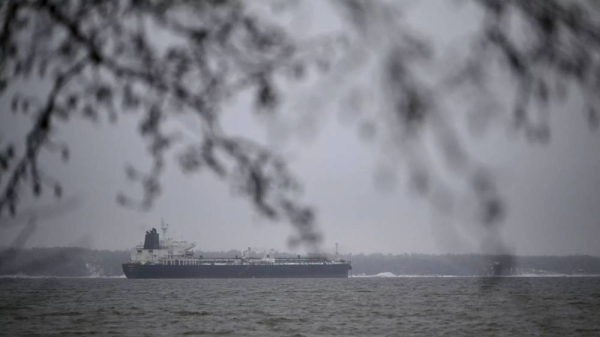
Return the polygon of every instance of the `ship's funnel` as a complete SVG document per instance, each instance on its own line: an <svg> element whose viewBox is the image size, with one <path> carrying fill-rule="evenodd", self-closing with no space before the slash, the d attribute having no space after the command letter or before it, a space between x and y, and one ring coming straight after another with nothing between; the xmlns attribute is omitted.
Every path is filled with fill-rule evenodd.
<svg viewBox="0 0 600 337"><path fill-rule="evenodd" d="M160 249L159 239L159 235L154 227L150 232L146 232L144 244L144 249Z"/></svg>

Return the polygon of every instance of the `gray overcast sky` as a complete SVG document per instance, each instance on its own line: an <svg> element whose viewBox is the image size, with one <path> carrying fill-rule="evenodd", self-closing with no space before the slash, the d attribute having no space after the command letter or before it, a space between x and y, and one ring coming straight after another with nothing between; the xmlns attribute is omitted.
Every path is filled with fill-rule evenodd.
<svg viewBox="0 0 600 337"><path fill-rule="evenodd" d="M125 163L134 163L143 168L149 163L144 144L137 132L138 116L125 116L115 126L105 122L98 125L76 121L61 126L57 135L71 144L72 159L65 165L49 155L42 164L64 183L66 195L76 195L80 202L79 207L65 215L40 222L40 227L27 246L59 246L72 245L111 249L127 249L142 240L144 231L160 224L161 217L172 225L171 235L196 242L199 249L210 250L240 249L248 246L286 250L286 240L293 230L285 224L274 224L257 216L245 199L233 196L226 185L209 172L187 176L181 173L173 158L162 180L164 192L151 211L141 212L117 206L115 196L119 190L135 195L140 186L128 182L124 175ZM408 192L401 176L394 188L382 191L373 181L380 164L381 155L378 145L360 140L356 124L344 122L337 103L323 104L317 115L299 120L317 119L316 133L306 136L297 126L296 108L306 96L300 93L289 100L279 118L294 127L286 142L275 146L289 157L291 167L304 184L306 201L317 208L320 228L325 237L325 249L333 249L335 242L339 242L341 252L374 252L393 253L416 252L478 252L481 247L468 233L468 225L436 213L427 202ZM505 242L516 254L600 254L600 135L589 131L575 96L569 103L551 109L553 138L547 146L532 145L508 132L499 124L480 139L468 142L470 150L496 172L509 206L508 217L500 232ZM282 125L257 118L251 111L252 101L249 95L244 95L226 107L225 127L233 133L244 133L264 142L279 143L267 135ZM410 20L438 38L443 35L460 36L468 25L462 24L469 15L468 8L451 15L435 1L415 7ZM30 118L9 114L9 101L4 97L0 100L2 135L6 139L22 139ZM303 23L310 16L312 24L305 30L326 31L337 24L325 7L312 3L298 14ZM18 227L0 230L0 245L8 245L18 233ZM452 226L465 229L467 235L459 235L440 226Z"/></svg>

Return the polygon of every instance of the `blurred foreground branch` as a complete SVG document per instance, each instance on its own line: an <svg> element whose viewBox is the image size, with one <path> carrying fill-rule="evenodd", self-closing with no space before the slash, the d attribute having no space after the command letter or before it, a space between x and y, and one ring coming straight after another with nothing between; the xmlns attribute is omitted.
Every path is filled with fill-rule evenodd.
<svg viewBox="0 0 600 337"><path fill-rule="evenodd" d="M402 17L402 2L351 0L330 3L345 24L340 34L349 43L340 62L330 51L339 40L317 39L318 43L307 43L296 38L292 28L277 24L267 15L259 15L247 1L93 1L11 0L0 3L0 96L10 95L14 113L33 114L34 121L21 150L17 143L0 143L0 216L17 215L21 196L28 191L38 197L49 185L58 198L62 193L62 185L39 170L37 161L42 151L59 152L66 161L70 155L68 145L54 142L55 125L76 118L117 121L120 115L130 112L142 114L139 132L146 141L153 163L148 173L131 165L126 171L127 177L141 184L143 195L139 201L121 192L117 199L121 204L148 209L161 192L160 174L164 171L166 152L182 139L166 130L165 124L175 116L190 115L201 121L197 131L200 141L188 143L178 159L183 172L211 171L249 199L260 213L270 218L287 220L298 230L291 243L319 244L321 238L316 228L314 211L300 200L299 183L278 153L255 141L225 132L221 124L222 104L242 92L253 92L258 113L276 111L286 94L279 85L281 77L289 81L302 80L309 69L327 70L338 85L331 87L354 100L371 95L378 104L373 110L383 112L363 127L364 135L373 135L378 128L386 130L396 156L408 166L411 185L440 209L450 212L455 208L449 184L434 172L425 138L431 134L446 167L477 200L477 222L493 228L504 219L506 205L490 171L467 151L449 117L448 108L460 92L469 91L488 99L495 94L490 87L497 77L494 71L497 64L517 87L512 106L513 124L531 140L549 141L551 131L545 115L549 104L563 100L569 87L576 87L586 101L586 116L591 126L598 126L598 90L600 86L600 31L597 5L592 1L530 0L471 0L481 13L481 29L454 71L434 79L424 70L446 59L437 55L426 32L415 32ZM345 81L367 69L376 69L378 83L355 87ZM18 84L39 81L48 89L41 99ZM489 109L479 109L473 116L480 124L491 116ZM374 61L374 68L364 65Z"/></svg>

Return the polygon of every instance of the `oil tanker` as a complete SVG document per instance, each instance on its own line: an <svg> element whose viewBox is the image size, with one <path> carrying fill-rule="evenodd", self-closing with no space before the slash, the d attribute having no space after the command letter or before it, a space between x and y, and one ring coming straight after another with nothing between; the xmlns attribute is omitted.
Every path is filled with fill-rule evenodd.
<svg viewBox="0 0 600 337"><path fill-rule="evenodd" d="M196 244L185 241L176 241L166 236L168 226L163 222L161 227L163 239L161 241L160 236L155 228L146 232L144 243L135 246L131 253L130 261L122 265L124 273L127 278L226 278L347 278L351 267L351 262L337 258L331 260L325 257L301 257L289 258L275 257L275 252L272 250L261 257L252 257L253 251L249 248L243 251L242 256L236 256L228 258L205 258L194 256L193 250Z"/></svg>

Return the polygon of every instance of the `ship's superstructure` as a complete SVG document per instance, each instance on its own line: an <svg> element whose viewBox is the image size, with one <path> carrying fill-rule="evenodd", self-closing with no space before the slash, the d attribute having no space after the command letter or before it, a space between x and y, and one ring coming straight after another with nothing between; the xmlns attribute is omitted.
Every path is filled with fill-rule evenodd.
<svg viewBox="0 0 600 337"><path fill-rule="evenodd" d="M155 229L146 232L144 243L138 245L132 250L130 261L122 265L125 275L129 278L256 278L303 277L348 277L348 272L351 268L350 262L338 258L331 260L324 257L305 257L287 258L275 257L275 250L265 253L260 257L253 257L253 252L251 248L243 251L241 257L237 256L228 258L211 258L195 257L193 250L196 244L185 241L176 241L167 237L168 225L163 222L161 226L163 240Z"/></svg>

